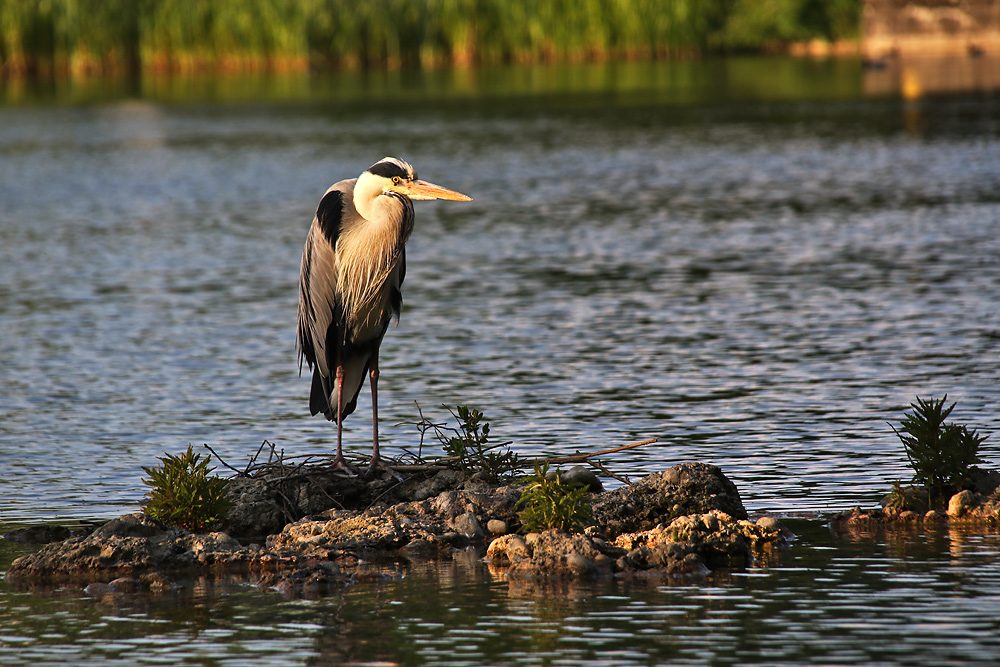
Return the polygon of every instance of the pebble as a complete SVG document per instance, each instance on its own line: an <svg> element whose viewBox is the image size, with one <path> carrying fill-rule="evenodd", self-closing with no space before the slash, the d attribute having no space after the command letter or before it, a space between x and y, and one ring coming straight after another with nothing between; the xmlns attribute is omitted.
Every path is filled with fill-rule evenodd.
<svg viewBox="0 0 1000 667"><path fill-rule="evenodd" d="M106 583L100 582L94 582L85 587L84 590L85 594L92 596L99 597L111 592L110 586Z"/></svg>
<svg viewBox="0 0 1000 667"><path fill-rule="evenodd" d="M487 530L494 535L503 535L509 532L508 526L506 522L498 519L492 519L487 522Z"/></svg>
<svg viewBox="0 0 1000 667"><path fill-rule="evenodd" d="M487 558L494 562L501 562L505 560L513 561L522 559L530 556L528 548L523 539L516 535L506 535L493 540L490 544L487 550Z"/></svg>
<svg viewBox="0 0 1000 667"><path fill-rule="evenodd" d="M774 531L782 530L783 526L779 520L773 517L767 516L763 516L758 519L756 523L762 529Z"/></svg>

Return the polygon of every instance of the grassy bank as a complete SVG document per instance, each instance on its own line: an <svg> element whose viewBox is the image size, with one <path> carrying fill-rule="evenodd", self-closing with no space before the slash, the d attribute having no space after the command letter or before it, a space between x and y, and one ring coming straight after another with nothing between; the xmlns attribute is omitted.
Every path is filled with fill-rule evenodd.
<svg viewBox="0 0 1000 667"><path fill-rule="evenodd" d="M1 0L0 5L0 71L11 76L147 70L190 71L199 70L305 69L311 67L378 67L654 57L710 51L775 49L796 41L851 38L857 33L861 0L367 0L111 0Z"/></svg>

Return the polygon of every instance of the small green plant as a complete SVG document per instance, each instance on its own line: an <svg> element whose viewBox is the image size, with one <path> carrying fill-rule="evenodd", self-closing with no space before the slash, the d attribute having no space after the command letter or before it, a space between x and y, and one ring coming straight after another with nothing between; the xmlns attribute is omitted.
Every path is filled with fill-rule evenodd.
<svg viewBox="0 0 1000 667"><path fill-rule="evenodd" d="M989 436L981 436L974 430L970 430L964 425L945 423L956 404L946 407L947 394L940 400L930 399L925 401L918 396L915 403L910 403L913 413L907 413L901 423L900 429L892 428L903 444L909 462L914 471L913 481L924 484L932 498L943 499L960 490L969 482L969 475L973 466L982 462L978 455L979 447Z"/></svg>
<svg viewBox="0 0 1000 667"><path fill-rule="evenodd" d="M559 475L548 476L548 463L535 466L535 476L529 482L522 493L519 504L523 506L520 517L524 531L535 532L551 528L556 528L569 532L578 532L592 522L593 514L586 486L562 483Z"/></svg>
<svg viewBox="0 0 1000 667"><path fill-rule="evenodd" d="M195 454L190 444L186 452L178 456L167 454L159 459L162 465L155 467L142 467L150 479L142 479L143 483L151 487L142 508L150 517L167 524L181 527L193 531L200 531L214 526L225 516L231 506L231 502L225 494L227 481L217 476L208 476L215 468L208 468L212 456Z"/></svg>
<svg viewBox="0 0 1000 667"><path fill-rule="evenodd" d="M421 445L425 434L430 430L441 444L446 455L454 460L457 468L464 471L481 471L488 482L496 483L508 482L519 469L519 460L517 454L509 450L509 442L494 444L490 444L490 423L485 421L483 412L466 405L457 405L454 410L447 406L442 406L454 417L459 426L455 428L432 422L425 418L421 411L421 420L416 424L421 433Z"/></svg>

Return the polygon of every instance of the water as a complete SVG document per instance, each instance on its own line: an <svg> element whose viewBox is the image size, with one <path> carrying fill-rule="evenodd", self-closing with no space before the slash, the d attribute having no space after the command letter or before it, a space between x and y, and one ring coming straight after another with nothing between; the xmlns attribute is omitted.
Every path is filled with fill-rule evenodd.
<svg viewBox="0 0 1000 667"><path fill-rule="evenodd" d="M469 403L485 411L496 433L521 453L573 454L658 437L661 443L607 459L617 473L639 475L691 459L718 464L735 481L750 512L805 515L876 503L892 480L910 477L892 429L917 394L958 401L954 419L989 433L1000 427L1000 101L972 93L904 102L890 96L865 96L860 63L736 59L691 63L439 72L411 79L402 74L96 83L70 88L4 88L0 127L0 523L101 519L135 509L143 496L142 469L161 454L207 443L238 466L267 438L292 455L330 451L335 429L306 412L308 379L296 375L294 332L299 255L312 214L324 188L390 154L411 160L424 178L472 195L474 203L418 203L416 229L409 245L403 316L383 344L380 409L387 452L417 445L416 406L443 419L439 404ZM23 609L29 627L0 639L0 645L39 662L113 664L138 654L153 662L181 653L197 663L324 664L327 643L345 643L405 664L502 664L523 660L475 635L472 618L497 626L532 614L530 640L483 631L524 651L523 661L556 664L558 654L594 664L728 663L756 652L801 661L915 664L933 645L946 665L991 648L976 633L997 628L974 613L996 603L995 537L973 538L972 556L950 556L948 538L934 538L914 563L904 548L833 541L811 523L814 537L801 541L776 568L705 584L536 598L468 571L456 576L456 613L421 611L398 634L425 642L409 653L371 637L383 610L426 601L438 570L377 589L362 586L330 601L301 604L244 588L188 590L181 601L126 602L123 613L81 601L79 590L36 596L0 589L5 609ZM344 434L351 451L368 451L368 402L365 393ZM901 643L898 654L870 640L887 632ZM566 643L552 636L556 627L575 627ZM722 643L716 633L732 626L745 628ZM204 621L183 621L191 609L204 610ZM999 462L991 438L983 455ZM874 618L868 606L897 610ZM861 614L861 628L841 620ZM607 622L616 632L593 636Z"/></svg>
<svg viewBox="0 0 1000 667"><path fill-rule="evenodd" d="M184 591L156 599L126 595L90 599L79 590L7 593L0 609L0 662L11 667L51 665L393 665L828 665L992 665L1000 645L1000 536L941 531L895 539L881 537L835 538L816 521L792 520L788 523L800 536L794 547L772 562L742 573L716 575L697 582L618 582L540 587L511 584L494 577L473 557L438 566L415 566L406 576L378 584L356 585L319 600L295 600L228 582L190 582Z"/></svg>

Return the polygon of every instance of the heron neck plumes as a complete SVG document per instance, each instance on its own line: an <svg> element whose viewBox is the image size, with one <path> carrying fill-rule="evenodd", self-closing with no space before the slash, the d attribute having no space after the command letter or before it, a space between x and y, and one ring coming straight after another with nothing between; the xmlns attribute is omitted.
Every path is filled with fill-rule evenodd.
<svg viewBox="0 0 1000 667"><path fill-rule="evenodd" d="M349 331L345 331L348 339L358 342L380 336L392 315L390 292L394 287L398 290L399 276L394 277L406 242L412 230L413 222L413 204L405 197L394 194L365 195L363 179L360 177L354 193L355 207L360 215L343 226L337 244L338 268L337 291L340 296L346 321L351 323Z"/></svg>

